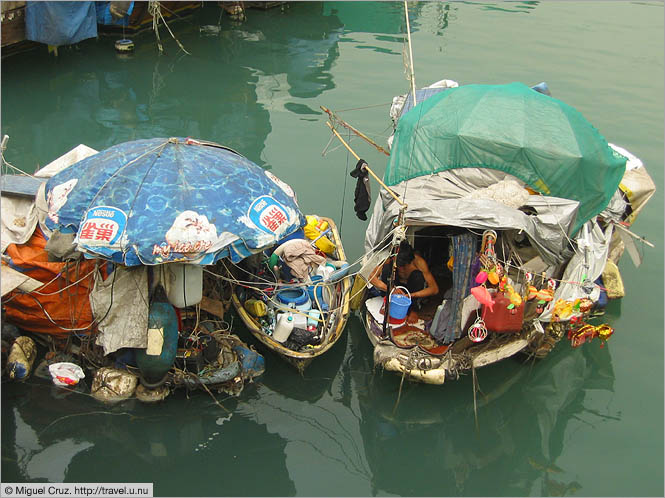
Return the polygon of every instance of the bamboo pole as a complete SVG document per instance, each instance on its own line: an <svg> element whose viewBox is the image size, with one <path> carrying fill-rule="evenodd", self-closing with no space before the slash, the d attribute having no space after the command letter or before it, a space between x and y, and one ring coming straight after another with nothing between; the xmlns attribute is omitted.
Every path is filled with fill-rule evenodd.
<svg viewBox="0 0 665 498"><path fill-rule="evenodd" d="M410 76L412 87L413 103L414 108L417 105L416 98L415 77L413 63L412 45L411 41L410 26L409 20L407 0L404 0L405 13L406 21L407 33L409 50L410 62Z"/></svg>
<svg viewBox="0 0 665 498"><path fill-rule="evenodd" d="M395 237L393 237L393 242L391 250L391 255L392 259L391 266L391 272L387 283L385 304L384 307L384 317L382 327L382 337L386 338L389 337L388 327L390 317L391 295L397 270L396 260L399 246L396 243ZM404 219L406 206L404 203L400 209L397 224L399 226L404 226Z"/></svg>
<svg viewBox="0 0 665 498"><path fill-rule="evenodd" d="M641 241L647 245L652 248L655 248L655 245L650 242L646 239L645 238L635 234L628 229L624 226L618 223L614 223L615 226L632 237L636 239Z"/></svg>
<svg viewBox="0 0 665 498"><path fill-rule="evenodd" d="M391 154L371 139L355 128L334 114L334 113L324 106L319 107L330 116L331 121L335 121L351 131L370 144L374 146L378 150L388 156Z"/></svg>
<svg viewBox="0 0 665 498"><path fill-rule="evenodd" d="M402 206L405 207L408 206L399 198L395 192L391 189L372 171L366 163L365 168L370 175ZM335 129L330 122L327 121L326 123L331 130L347 149L357 160L361 159L356 153L346 142L339 134Z"/></svg>

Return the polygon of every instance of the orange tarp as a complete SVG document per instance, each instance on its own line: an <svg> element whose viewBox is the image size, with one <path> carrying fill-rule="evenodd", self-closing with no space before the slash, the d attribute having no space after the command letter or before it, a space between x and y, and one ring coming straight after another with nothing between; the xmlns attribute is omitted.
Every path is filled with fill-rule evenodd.
<svg viewBox="0 0 665 498"><path fill-rule="evenodd" d="M31 293L13 291L4 298L2 303L6 319L24 330L60 336L65 336L73 332L70 329L85 329L75 331L79 334L89 334L93 318L89 300L89 296L94 284L95 261L83 259L78 263L73 262L65 263L48 261L48 255L45 249L46 239L38 226L31 238L24 245L10 244L5 252L11 259L11 267L45 284Z"/></svg>

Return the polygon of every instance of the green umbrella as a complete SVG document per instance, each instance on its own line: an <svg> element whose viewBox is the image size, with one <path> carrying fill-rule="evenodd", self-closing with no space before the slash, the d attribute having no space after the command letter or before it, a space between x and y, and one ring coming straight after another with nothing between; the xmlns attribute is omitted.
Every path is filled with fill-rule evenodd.
<svg viewBox="0 0 665 498"><path fill-rule="evenodd" d="M450 169L475 167L497 169L515 176L542 194L576 200L581 202L573 234L588 220L603 210L616 190L624 174L626 158L614 151L600 133L574 108L556 99L538 92L521 83L513 83L505 85L466 85L446 90L419 103L400 118L384 179L386 185L395 185L401 181Z"/></svg>

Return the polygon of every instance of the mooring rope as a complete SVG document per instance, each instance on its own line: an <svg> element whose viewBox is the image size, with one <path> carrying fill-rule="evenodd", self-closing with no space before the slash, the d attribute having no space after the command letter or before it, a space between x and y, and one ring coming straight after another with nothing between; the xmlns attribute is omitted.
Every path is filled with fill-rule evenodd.
<svg viewBox="0 0 665 498"><path fill-rule="evenodd" d="M184 47L181 43L175 36L168 25L161 12L161 5L159 1L153 0L149 0L148 5L148 11L152 17L153 30L155 31L158 47L161 54L163 52L163 48L159 32L159 21L162 20L166 28L181 50L187 54L191 55Z"/></svg>

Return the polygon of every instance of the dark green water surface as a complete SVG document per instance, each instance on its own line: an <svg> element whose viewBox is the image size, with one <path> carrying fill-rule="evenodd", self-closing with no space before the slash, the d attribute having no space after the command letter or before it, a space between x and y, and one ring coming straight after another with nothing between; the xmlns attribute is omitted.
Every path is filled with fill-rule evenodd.
<svg viewBox="0 0 665 498"><path fill-rule="evenodd" d="M580 110L610 142L623 146L642 159L659 189L632 229L657 244L655 249L644 248L644 262L638 269L626 257L621 266L628 296L610 304L604 320L617 330L603 349L597 341L574 350L563 340L545 360L534 363L513 359L479 370L478 428L474 422L472 376L438 387L405 382L396 408L401 378L372 370L372 351L358 317L351 317L344 338L300 375L265 350L267 372L237 398L220 398L223 410L204 392L177 392L157 407L133 401L107 408L86 395L64 392L39 379L2 384L2 481L153 482L156 496L262 496L473 495L663 496L663 231L664 15L662 2L421 2L410 4L416 81L419 87L446 77L466 83L547 82L553 95ZM272 171L297 191L302 211L333 217L340 223L348 258L360 258L366 225L353 213L353 184L347 173L356 161L334 140L326 150L330 136L320 104L339 111L346 120L384 145L389 126L388 110L392 97L407 91L403 60L405 34L403 2L294 2L287 9L249 10L247 22L236 24L222 16L219 36L203 36L198 27L219 22L219 8L211 2L193 16L172 24L173 31L191 55L184 55L162 27L166 53L160 57L152 31L134 37L136 53L127 60L114 53L114 37L86 41L73 48L62 47L57 58L42 49L2 60L2 133L11 136L5 157L16 166L30 173L81 143L99 150L123 141L150 137L191 136L223 143ZM385 157L355 138L351 145L381 174ZM236 317L233 330L254 345Z"/></svg>

